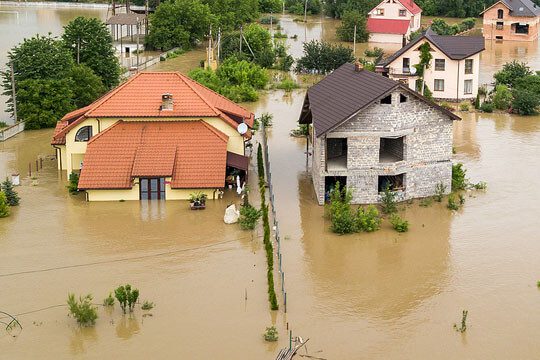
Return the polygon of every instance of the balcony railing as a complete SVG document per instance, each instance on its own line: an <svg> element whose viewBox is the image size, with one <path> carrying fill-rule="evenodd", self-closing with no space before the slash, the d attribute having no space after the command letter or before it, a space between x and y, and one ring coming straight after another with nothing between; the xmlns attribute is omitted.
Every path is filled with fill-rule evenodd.
<svg viewBox="0 0 540 360"><path fill-rule="evenodd" d="M389 73L390 75L399 76L416 76L416 72L415 72L412 67L401 67L399 68L389 68Z"/></svg>

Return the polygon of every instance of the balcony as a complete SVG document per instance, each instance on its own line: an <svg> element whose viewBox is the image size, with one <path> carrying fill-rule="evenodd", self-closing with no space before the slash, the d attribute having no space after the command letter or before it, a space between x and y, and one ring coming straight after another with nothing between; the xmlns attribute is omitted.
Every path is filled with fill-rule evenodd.
<svg viewBox="0 0 540 360"><path fill-rule="evenodd" d="M417 76L416 73L415 69L411 67L402 67L396 68L393 67L389 68L389 75L391 75L395 77L413 77Z"/></svg>

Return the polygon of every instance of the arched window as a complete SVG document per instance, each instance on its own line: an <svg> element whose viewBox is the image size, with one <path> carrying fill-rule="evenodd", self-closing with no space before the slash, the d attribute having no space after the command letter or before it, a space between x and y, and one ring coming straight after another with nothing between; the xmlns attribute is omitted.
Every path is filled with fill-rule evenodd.
<svg viewBox="0 0 540 360"><path fill-rule="evenodd" d="M498 16L498 19L503 19L504 15L504 11L503 9L499 9L497 12Z"/></svg>
<svg viewBox="0 0 540 360"><path fill-rule="evenodd" d="M75 141L80 142L87 142L92 136L92 126L84 126L78 130L75 136Z"/></svg>

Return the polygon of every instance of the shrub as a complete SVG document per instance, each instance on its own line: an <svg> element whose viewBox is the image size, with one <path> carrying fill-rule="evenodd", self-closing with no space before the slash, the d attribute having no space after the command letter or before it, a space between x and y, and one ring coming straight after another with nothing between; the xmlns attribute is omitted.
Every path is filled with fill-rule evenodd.
<svg viewBox="0 0 540 360"><path fill-rule="evenodd" d="M143 310L150 310L154 308L154 303L152 302L148 302L150 301L145 300L142 305L141 308Z"/></svg>
<svg viewBox="0 0 540 360"><path fill-rule="evenodd" d="M5 193L2 191L0 191L0 218L8 217L10 215L10 211L9 206Z"/></svg>
<svg viewBox="0 0 540 360"><path fill-rule="evenodd" d="M270 326L272 327L267 327L265 332L264 335L264 339L269 342L274 342L278 340L278 332L275 326Z"/></svg>
<svg viewBox="0 0 540 360"><path fill-rule="evenodd" d="M441 102L440 106L445 109L448 110L453 111L454 109L453 105L452 105L449 103L445 101L444 101L442 102Z"/></svg>
<svg viewBox="0 0 540 360"><path fill-rule="evenodd" d="M274 33L274 38L277 39L287 39L288 37L288 35L284 33L279 32L275 32L277 33Z"/></svg>
<svg viewBox="0 0 540 360"><path fill-rule="evenodd" d="M313 40L303 44L303 55L297 62L295 71L298 73L311 73L326 74L338 68L345 63L351 63L355 60L352 49L341 45L334 45L330 43Z"/></svg>
<svg viewBox="0 0 540 360"><path fill-rule="evenodd" d="M468 314L468 310L463 310L462 315L461 325L459 328L457 324L454 324L454 329L458 332L463 333L466 331L467 327L466 322Z"/></svg>
<svg viewBox="0 0 540 360"><path fill-rule="evenodd" d="M470 110L470 103L468 102L464 102L460 103L459 107L461 111L466 112Z"/></svg>
<svg viewBox="0 0 540 360"><path fill-rule="evenodd" d="M460 206L461 208L460 204L456 198L455 194L450 194L448 198L448 201L447 208L451 210L459 210Z"/></svg>
<svg viewBox="0 0 540 360"><path fill-rule="evenodd" d="M466 169L464 168L462 163L452 164L452 184L451 189L452 191L465 190L467 186L468 182L466 178Z"/></svg>
<svg viewBox="0 0 540 360"><path fill-rule="evenodd" d="M112 293L110 293L108 297L103 300L103 306L113 306L114 304L114 298L112 297Z"/></svg>
<svg viewBox="0 0 540 360"><path fill-rule="evenodd" d="M372 205L371 205L366 208L358 208L356 215L356 227L357 231L369 232L373 232L379 230L381 223L381 218L378 210Z"/></svg>
<svg viewBox="0 0 540 360"><path fill-rule="evenodd" d="M97 307L92 305L92 301L93 297L89 294L85 296L80 296L78 300L76 299L74 294L70 293L68 297L67 303L71 314L76 320L80 325L85 326L94 325L95 321L98 317L97 312Z"/></svg>
<svg viewBox="0 0 540 360"><path fill-rule="evenodd" d="M474 189L479 190L483 190L487 189L487 183L483 181L480 181L480 182L473 184L472 185Z"/></svg>
<svg viewBox="0 0 540 360"><path fill-rule="evenodd" d="M474 106L476 110L480 109L480 91L479 91L475 99Z"/></svg>
<svg viewBox="0 0 540 360"><path fill-rule="evenodd" d="M14 189L13 183L7 178L6 179L0 186L0 191L3 191L6 197L7 203L11 206L15 206L19 205L20 198L19 197L17 193Z"/></svg>
<svg viewBox="0 0 540 360"><path fill-rule="evenodd" d="M419 205L422 207L427 207L431 206L433 202L433 198L432 197L429 197L421 199Z"/></svg>
<svg viewBox="0 0 540 360"><path fill-rule="evenodd" d="M436 192L434 197L437 202L441 202L446 192L446 186L442 183L438 183L436 186Z"/></svg>
<svg viewBox="0 0 540 360"><path fill-rule="evenodd" d="M338 181L330 193L330 203L331 229L334 233L343 234L348 234L356 232L356 220L354 215L353 215L350 203L352 199L352 195L349 189L346 187L341 188Z"/></svg>
<svg viewBox="0 0 540 360"><path fill-rule="evenodd" d="M493 106L497 109L501 110L505 110L509 109L512 104L513 98L511 91L509 90L507 86L503 85L497 85L496 88L495 93L492 100Z"/></svg>
<svg viewBox="0 0 540 360"><path fill-rule="evenodd" d="M69 181L68 190L70 194L74 194L78 193L79 189L78 191L79 174L72 172L69 176Z"/></svg>
<svg viewBox="0 0 540 360"><path fill-rule="evenodd" d="M390 222L394 230L395 230L400 233L407 232L409 228L409 224L407 220L402 219L399 215L395 214L392 214L390 218Z"/></svg>
<svg viewBox="0 0 540 360"><path fill-rule="evenodd" d="M119 303L125 315L127 308L130 312L134 312L133 311L134 306L138 299L139 295L139 289L132 289L131 285L127 284L124 286L119 286L115 291L115 296Z"/></svg>
<svg viewBox="0 0 540 360"><path fill-rule="evenodd" d="M512 104L512 108L514 113L521 115L533 115L538 113L538 108L540 105L540 96L532 92L533 91L519 89L513 92L514 98Z"/></svg>
<svg viewBox="0 0 540 360"><path fill-rule="evenodd" d="M364 55L367 57L376 58L382 58L384 55L384 51L382 48L376 47L371 50L372 49L367 49L364 51Z"/></svg>
<svg viewBox="0 0 540 360"><path fill-rule="evenodd" d="M256 209L256 208L249 204L243 205L240 209L240 213L239 222L241 229L246 230L253 230L255 227L258 221L261 216L261 211Z"/></svg>
<svg viewBox="0 0 540 360"><path fill-rule="evenodd" d="M6 122L2 121L0 121L0 129L3 128L8 127L8 124Z"/></svg>
<svg viewBox="0 0 540 360"><path fill-rule="evenodd" d="M259 22L264 25L275 24L273 25L279 24L279 19L273 16L263 16L260 20Z"/></svg>
<svg viewBox="0 0 540 360"><path fill-rule="evenodd" d="M490 102L484 101L480 107L480 110L486 113L492 113L494 108L493 104Z"/></svg>
<svg viewBox="0 0 540 360"><path fill-rule="evenodd" d="M511 62L505 63L502 70L494 74L494 77L496 81L496 85L505 85L511 88L513 88L518 79L534 74L526 63L515 60Z"/></svg>
<svg viewBox="0 0 540 360"><path fill-rule="evenodd" d="M390 189L390 185L388 184L384 187L384 191L381 198L382 206L381 204L383 213L388 214L392 214L396 212L397 210L396 199L395 201L396 194Z"/></svg>
<svg viewBox="0 0 540 360"><path fill-rule="evenodd" d="M278 89L285 90L286 92L290 92L294 89L300 88L299 87L299 85L293 80L289 79L285 79L276 85L277 90Z"/></svg>

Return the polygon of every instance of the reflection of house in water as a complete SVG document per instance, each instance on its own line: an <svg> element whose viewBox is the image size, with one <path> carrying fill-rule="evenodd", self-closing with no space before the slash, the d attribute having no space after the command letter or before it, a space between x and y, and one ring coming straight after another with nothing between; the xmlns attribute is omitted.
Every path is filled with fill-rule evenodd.
<svg viewBox="0 0 540 360"><path fill-rule="evenodd" d="M407 209L406 218L414 225L414 229L396 241L395 231L384 227L376 233L339 236L329 231L330 224L324 220L324 210L316 203L309 175L305 174L299 177L299 198L301 221L301 227L303 232L302 243L307 275L313 288L308 293L316 294L319 307L334 314L357 318L382 317L386 319L399 318L414 310L425 300L438 294L445 286L448 271L450 247L449 243L452 214L443 206L434 206L429 208L415 207Z"/></svg>
<svg viewBox="0 0 540 360"><path fill-rule="evenodd" d="M537 39L538 35L540 19L540 7L530 0L502 0L497 2L482 12L483 18L483 33L486 39L518 41L533 41Z"/></svg>
<svg viewBox="0 0 540 360"><path fill-rule="evenodd" d="M397 193L400 200L434 195L437 184L441 183L450 189L452 146L452 121L460 118L428 100L401 83L363 69L359 65L345 64L310 89L306 95L299 122L303 124L312 124L313 161L312 170L313 183L319 204L323 204L327 195L337 181L351 189L354 203L375 203L380 201L380 193L388 186Z"/></svg>

